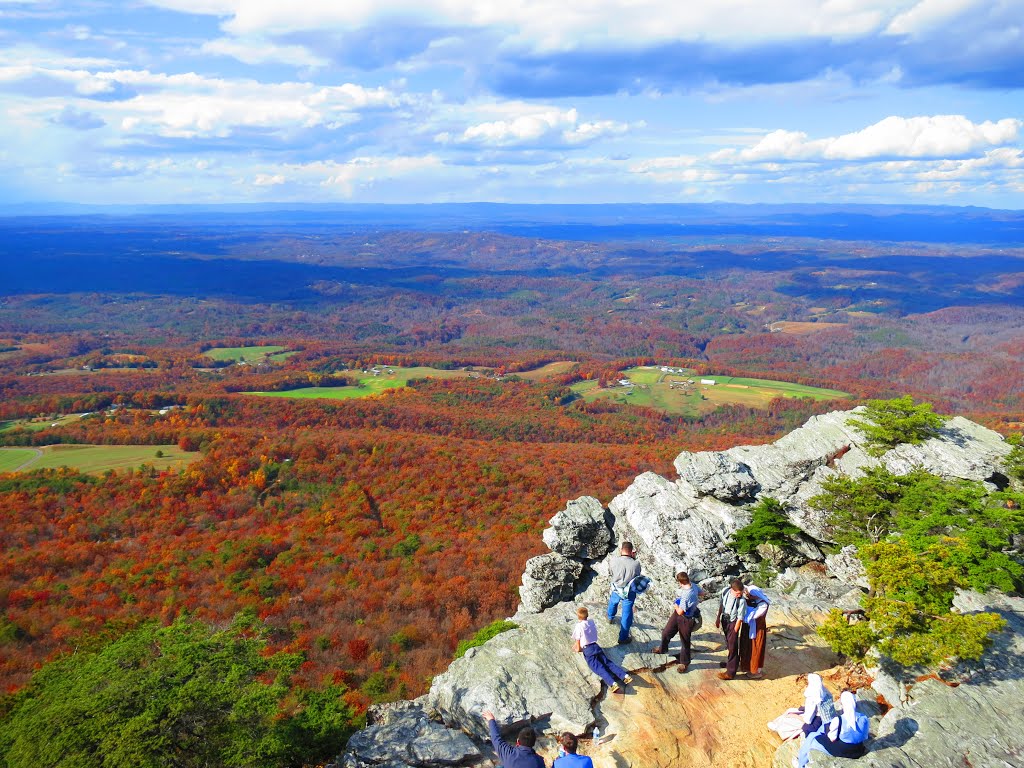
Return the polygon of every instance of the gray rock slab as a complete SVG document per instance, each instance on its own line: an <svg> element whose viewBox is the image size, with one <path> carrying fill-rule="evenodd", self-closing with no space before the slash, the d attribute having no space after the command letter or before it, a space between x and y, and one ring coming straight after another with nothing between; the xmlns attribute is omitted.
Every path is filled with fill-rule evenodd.
<svg viewBox="0 0 1024 768"><path fill-rule="evenodd" d="M378 722L354 734L349 741L342 765L357 768L364 766L422 766L430 768L445 766L461 766L479 764L485 756L465 733L447 728L443 724L429 719L422 708L409 702L409 706L392 709L382 713Z"/></svg>
<svg viewBox="0 0 1024 768"><path fill-rule="evenodd" d="M551 527L544 530L542 535L544 543L553 551L564 556L586 560L604 557L608 553L612 540L612 533L605 519L605 511L603 505L595 497L585 496L568 502L565 509L555 514L549 521Z"/></svg>
<svg viewBox="0 0 1024 768"><path fill-rule="evenodd" d="M674 462L680 481L689 485L699 494L711 495L723 501L743 501L753 499L760 487L758 483L751 473L750 468L722 452L685 452L677 456Z"/></svg>
<svg viewBox="0 0 1024 768"><path fill-rule="evenodd" d="M984 481L1000 470L1002 464L1012 447L997 433L961 417L954 417L946 422L938 437L930 439L918 445L903 444L895 447L882 457L882 461L894 474L906 474L917 467L947 479L956 478L979 481Z"/></svg>
<svg viewBox="0 0 1024 768"><path fill-rule="evenodd" d="M628 538L638 547L638 556L648 575L670 582L677 571L686 570L696 582L736 570L739 564L736 554L726 545L731 536L750 520L750 513L744 509L728 504L710 496L700 496L687 484L673 482L653 473L645 473L637 478L625 491L610 502L609 509L616 517L616 544Z"/></svg>
<svg viewBox="0 0 1024 768"><path fill-rule="evenodd" d="M575 590L575 585L583 570L583 564L555 552L528 559L522 577L522 585L519 589L522 611L536 613L565 600L571 599Z"/></svg>

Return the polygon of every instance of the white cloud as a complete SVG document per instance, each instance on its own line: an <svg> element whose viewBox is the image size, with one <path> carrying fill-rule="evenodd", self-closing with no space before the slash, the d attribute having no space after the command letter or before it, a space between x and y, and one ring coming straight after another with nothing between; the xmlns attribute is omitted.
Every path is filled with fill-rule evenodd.
<svg viewBox="0 0 1024 768"><path fill-rule="evenodd" d="M280 174L261 174L256 175L253 181L253 185L263 187L280 185L286 183L285 175Z"/></svg>
<svg viewBox="0 0 1024 768"><path fill-rule="evenodd" d="M513 37L535 48L569 49L585 43L613 42L616 46L672 40L743 40L808 36L850 37L885 30L899 16L913 13L918 4L915 0L779 0L769 3L758 0L586 0L517 0L513 2L483 2L472 0L307 0L297 4L286 0L148 0L152 4L185 12L225 17L224 29L239 36L263 35L304 30L353 29L399 20L432 26L473 27L494 27L506 30Z"/></svg>
<svg viewBox="0 0 1024 768"><path fill-rule="evenodd" d="M922 0L909 9L895 16L888 25L885 31L890 34L903 35L914 35L931 29L957 16L975 6L986 4L991 0Z"/></svg>
<svg viewBox="0 0 1024 768"><path fill-rule="evenodd" d="M468 126L459 134L454 136L449 132L439 133L434 139L440 143L499 148L532 146L553 147L583 146L603 137L625 134L632 127L642 127L643 123L630 124L609 120L581 122L576 108L566 109L530 106L517 101L502 105L493 105L483 108L504 113L524 111L524 113L476 123Z"/></svg>
<svg viewBox="0 0 1024 768"><path fill-rule="evenodd" d="M839 160L856 161L890 157L929 158L955 157L975 153L1014 142L1017 138L1024 121L1012 118L976 123L961 115L912 116L911 118L891 116L861 130L833 137L811 140L805 132L777 130L767 134L754 146L743 149L724 149L712 154L711 160L726 163L733 162Z"/></svg>
<svg viewBox="0 0 1024 768"><path fill-rule="evenodd" d="M304 47L297 45L277 45L264 40L231 38L222 37L205 42L200 49L201 53L230 57L251 65L276 62L297 66L322 67L328 63L326 59L316 56Z"/></svg>
<svg viewBox="0 0 1024 768"><path fill-rule="evenodd" d="M126 92L125 98L92 103L90 108L124 130L177 138L226 137L243 128L286 131L316 127L338 128L359 120L359 112L376 109L394 109L409 102L409 98L382 87L369 88L350 83L334 86L322 86L298 82L264 83L249 79L210 78L194 73L168 75L144 70L115 69L103 71L42 67L28 62L0 67L0 83L41 77L68 84L81 97L100 97ZM53 107L41 99L39 109Z"/></svg>

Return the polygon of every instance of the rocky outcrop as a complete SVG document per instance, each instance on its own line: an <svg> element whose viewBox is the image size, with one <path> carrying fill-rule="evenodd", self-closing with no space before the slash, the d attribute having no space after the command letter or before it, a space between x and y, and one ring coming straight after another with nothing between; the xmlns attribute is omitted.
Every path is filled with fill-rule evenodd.
<svg viewBox="0 0 1024 768"><path fill-rule="evenodd" d="M775 744L759 738L757 748L733 755L726 751L733 735L764 714L766 691L777 691L770 707L799 705L800 675L836 663L814 632L814 625L831 607L856 608L866 582L863 568L850 548L825 556L815 543L829 540L826 520L808 502L836 472L855 475L867 467L883 465L900 474L919 465L942 476L1000 483L999 465L1010 449L999 435L962 419L950 419L937 437L918 446L901 446L876 459L865 452L863 435L850 422L851 412L822 414L771 445L739 447L720 452L682 453L676 460L676 480L645 472L610 502L607 513L596 498L577 498L552 517L543 539L552 552L526 561L517 626L470 650L434 679L428 695L376 715L368 728L353 737L342 764L347 768L492 764L481 712L489 708L508 731L529 722L546 735L565 730L584 735L595 725L618 734L612 744L588 745L609 764L686 764L700 768L728 764L759 767L770 763ZM861 766L1017 766L1024 751L1024 680L1023 602L1002 598L997 607L1012 625L980 665L958 669L955 689L937 680L907 678L885 666L877 670L875 688L861 693L866 710L879 694L893 707L885 715L874 709L873 743ZM673 575L681 569L712 590L733 575L751 570L765 559L779 570L771 595L768 680L717 682L722 635L712 627L716 601L704 603L705 628L695 637L698 657L688 675L669 674L672 656L654 653L675 587ZM625 539L633 542L652 588L637 600L632 644L616 646L617 627L604 616L609 589L607 553ZM599 642L613 659L631 671L647 670L630 697L610 697L570 643L578 606L587 606L598 627ZM750 521L750 504L765 495L778 499L804 533L782 548L760 547L758 556L741 558L727 545L734 532ZM994 599L965 593L957 598L960 611L979 610ZM849 764L815 752L811 765L849 768ZM775 755L778 768L790 768L792 757L786 746ZM750 696L729 710L730 696Z"/></svg>
<svg viewBox="0 0 1024 768"><path fill-rule="evenodd" d="M617 541L631 540L637 548L638 556L647 574L659 582L671 586L675 572L685 569L696 582L738 570L739 560L727 543L731 536L750 520L750 513L711 496L702 496L689 484L671 481L652 473L642 474L621 494L611 501L608 508L616 518L615 532Z"/></svg>
<svg viewBox="0 0 1024 768"><path fill-rule="evenodd" d="M686 483L699 494L710 495L724 501L743 501L752 499L760 488L749 467L722 452L702 452L694 453L684 452L675 459L674 465L682 482Z"/></svg>
<svg viewBox="0 0 1024 768"><path fill-rule="evenodd" d="M521 610L532 613L537 613L562 601L571 599L574 593L574 587L583 570L582 564L557 553L550 553L532 558L527 561L522 578L522 585L519 589L521 601Z"/></svg>
<svg viewBox="0 0 1024 768"><path fill-rule="evenodd" d="M429 718L420 705L414 702L402 702L396 705L371 709L368 727L352 736L347 746L346 754L341 762L341 768L369 768L373 766L391 766L398 768L405 766L462 766L479 764L485 756L466 734L445 727Z"/></svg>
<svg viewBox="0 0 1024 768"><path fill-rule="evenodd" d="M611 530L605 520L605 509L596 498L586 496L568 502L566 508L553 516L549 521L551 527L544 530L542 535L545 545L554 552L564 556L584 560L596 559L605 556L610 549L612 540Z"/></svg>

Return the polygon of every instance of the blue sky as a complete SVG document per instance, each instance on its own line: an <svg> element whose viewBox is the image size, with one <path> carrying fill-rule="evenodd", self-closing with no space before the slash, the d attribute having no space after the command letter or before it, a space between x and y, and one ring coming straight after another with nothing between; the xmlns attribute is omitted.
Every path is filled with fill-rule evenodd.
<svg viewBox="0 0 1024 768"><path fill-rule="evenodd" d="M0 202L59 200L97 203L506 201L511 202L892 202L1024 208L1024 0L371 0L134 0L0 0Z"/></svg>

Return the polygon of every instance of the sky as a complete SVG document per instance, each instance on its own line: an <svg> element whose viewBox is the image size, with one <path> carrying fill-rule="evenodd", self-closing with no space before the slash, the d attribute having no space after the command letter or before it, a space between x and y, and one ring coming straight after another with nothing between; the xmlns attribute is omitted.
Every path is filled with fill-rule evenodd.
<svg viewBox="0 0 1024 768"><path fill-rule="evenodd" d="M290 0L0 0L0 202L161 203L319 202L388 203L483 201L528 203L665 202L909 203L1024 208L1024 0Z"/></svg>

